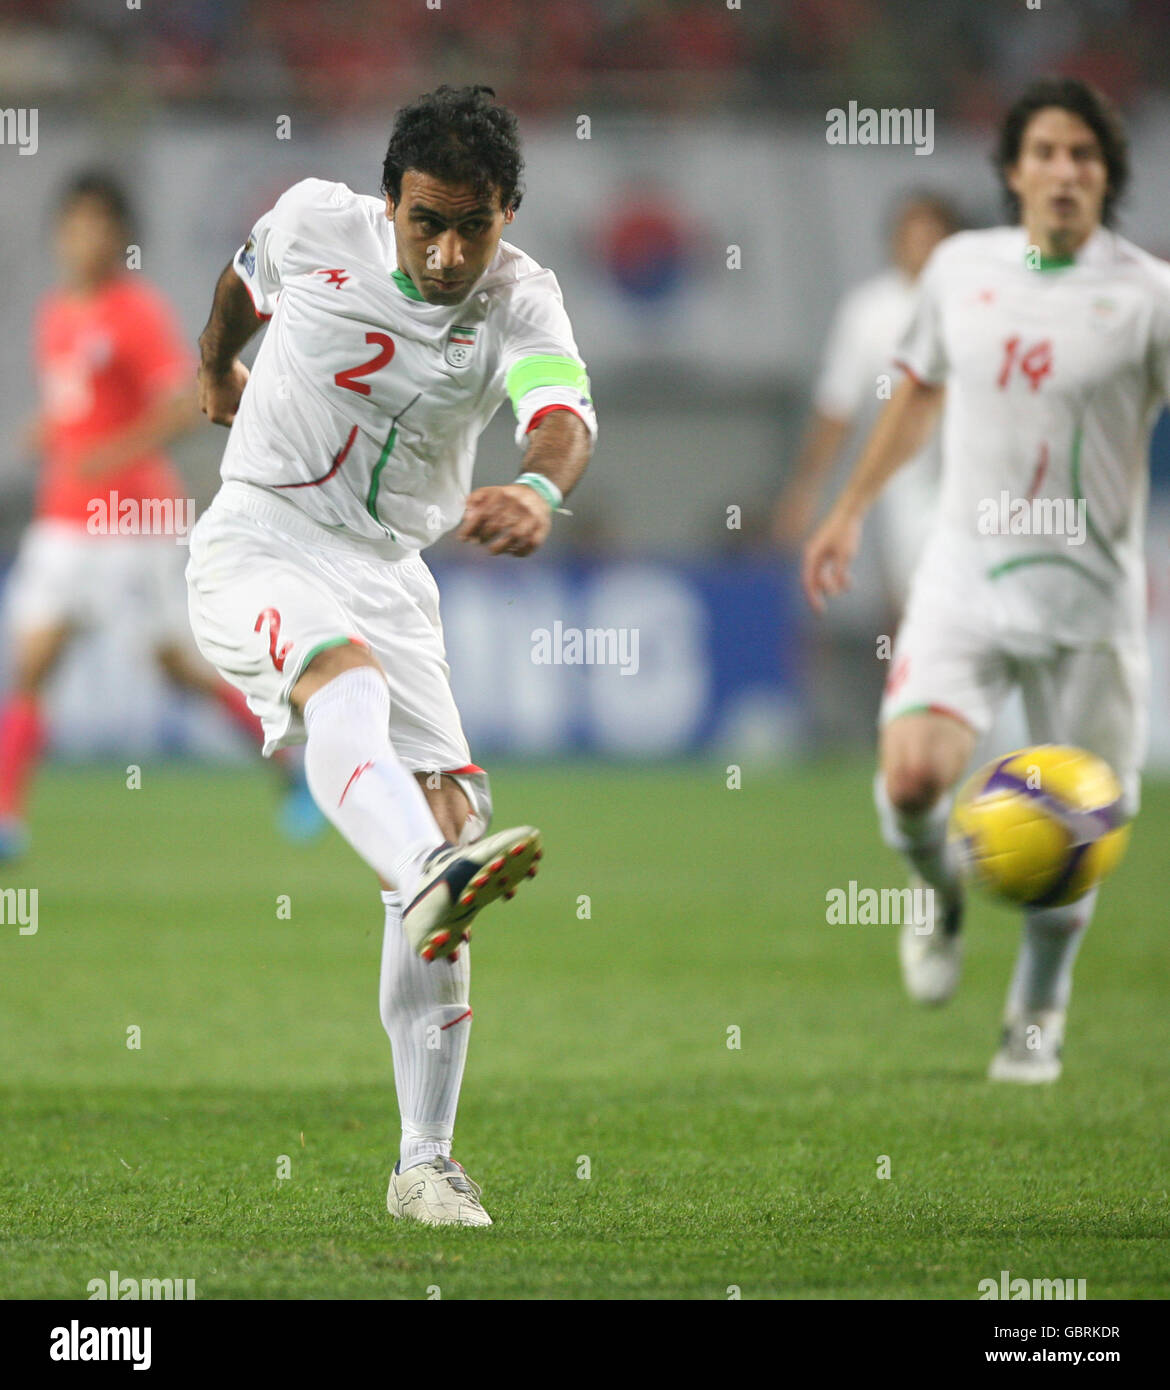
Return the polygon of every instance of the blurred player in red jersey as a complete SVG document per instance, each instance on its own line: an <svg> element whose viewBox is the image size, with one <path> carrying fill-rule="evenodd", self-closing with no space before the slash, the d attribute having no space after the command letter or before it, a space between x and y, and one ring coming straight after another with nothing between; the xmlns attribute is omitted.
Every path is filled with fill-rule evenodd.
<svg viewBox="0 0 1170 1390"><path fill-rule="evenodd" d="M0 708L0 860L18 856L28 844L24 820L27 790L45 742L40 693L74 635L108 618L135 625L144 633L163 672L180 687L209 696L258 744L261 729L241 694L222 680L191 648L183 571L187 553L175 533L191 520L179 476L162 449L198 421L192 362L167 302L140 274L125 269L132 224L127 198L114 179L95 172L79 174L67 187L59 205L55 238L62 283L42 298L35 325L35 353L41 400L33 438L43 461L35 518L24 537L9 586L10 622L15 643L14 686ZM291 792L283 821L291 834L308 834L323 824L307 793Z"/></svg>

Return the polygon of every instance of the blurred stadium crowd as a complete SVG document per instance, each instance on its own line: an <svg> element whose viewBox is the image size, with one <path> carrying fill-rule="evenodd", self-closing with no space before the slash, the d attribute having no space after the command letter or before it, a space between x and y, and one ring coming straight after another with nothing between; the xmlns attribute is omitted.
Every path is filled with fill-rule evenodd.
<svg viewBox="0 0 1170 1390"><path fill-rule="evenodd" d="M944 0L894 5L875 0L540 0L353 0L330 6L315 0L169 0L132 9L106 0L4 0L0 5L0 87L10 102L71 98L83 103L211 105L220 114L257 108L279 97L336 117L385 107L387 90L474 81L488 64L514 107L530 115L604 104L608 110L820 112L848 98L868 105L932 105L938 118L980 127L992 121L1018 85L1043 66L1093 81L1130 113L1154 100L1170 35L1170 6L1163 0L1084 0L1076 6L1020 0Z"/></svg>

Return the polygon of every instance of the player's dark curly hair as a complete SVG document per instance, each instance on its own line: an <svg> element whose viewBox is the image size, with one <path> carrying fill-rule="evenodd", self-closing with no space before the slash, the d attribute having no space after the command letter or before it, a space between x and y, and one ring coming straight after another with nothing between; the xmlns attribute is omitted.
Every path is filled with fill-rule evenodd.
<svg viewBox="0 0 1170 1390"><path fill-rule="evenodd" d="M134 211L125 188L115 176L103 169L85 169L74 173L61 189L57 202L58 215L64 214L77 202L83 199L96 199L103 205L107 213L128 232L132 230L135 222Z"/></svg>
<svg viewBox="0 0 1170 1390"><path fill-rule="evenodd" d="M1118 113L1105 96L1089 84L1074 78L1045 77L1031 84L1009 110L1004 118L993 160L1003 186L1006 206L1013 222L1019 218L1019 200L1007 185L1008 171L1018 162L1025 129L1036 113L1045 108L1056 107L1076 115L1093 131L1101 148L1107 171L1108 181L1102 212L1102 222L1111 226L1114 211L1125 191L1130 176L1128 142Z"/></svg>
<svg viewBox="0 0 1170 1390"><path fill-rule="evenodd" d="M488 197L497 190L503 210L519 208L523 192L523 164L516 118L510 111L494 102L494 89L481 85L453 88L446 84L406 105L397 113L383 166L382 191L398 203L403 175L410 168L451 184L472 186L478 196Z"/></svg>

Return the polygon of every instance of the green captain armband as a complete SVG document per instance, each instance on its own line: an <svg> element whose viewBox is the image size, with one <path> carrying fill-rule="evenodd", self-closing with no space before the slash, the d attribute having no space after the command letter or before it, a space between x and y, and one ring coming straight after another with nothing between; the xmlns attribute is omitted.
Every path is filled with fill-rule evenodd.
<svg viewBox="0 0 1170 1390"><path fill-rule="evenodd" d="M548 504L553 511L560 510L563 502L563 495L558 487L547 477L536 472L524 472L515 479L515 484L528 486L538 493Z"/></svg>
<svg viewBox="0 0 1170 1390"><path fill-rule="evenodd" d="M581 363L570 358L552 355L533 355L516 362L506 373L505 388L517 413L520 400L531 391L544 387L567 387L588 399L590 388L588 375Z"/></svg>

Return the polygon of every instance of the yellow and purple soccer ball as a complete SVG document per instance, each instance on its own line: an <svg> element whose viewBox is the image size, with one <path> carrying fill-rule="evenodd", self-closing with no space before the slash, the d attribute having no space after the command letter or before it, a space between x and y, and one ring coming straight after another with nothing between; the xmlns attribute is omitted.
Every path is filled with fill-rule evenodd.
<svg viewBox="0 0 1170 1390"><path fill-rule="evenodd" d="M1092 889L1118 865L1128 841L1129 827L1122 807L1122 789L1113 771L1103 760L1079 748L1049 744L1025 748L993 760L971 777L959 792L951 817L950 834L957 845L965 876L999 901L1031 907L1054 907L1071 903Z"/></svg>

